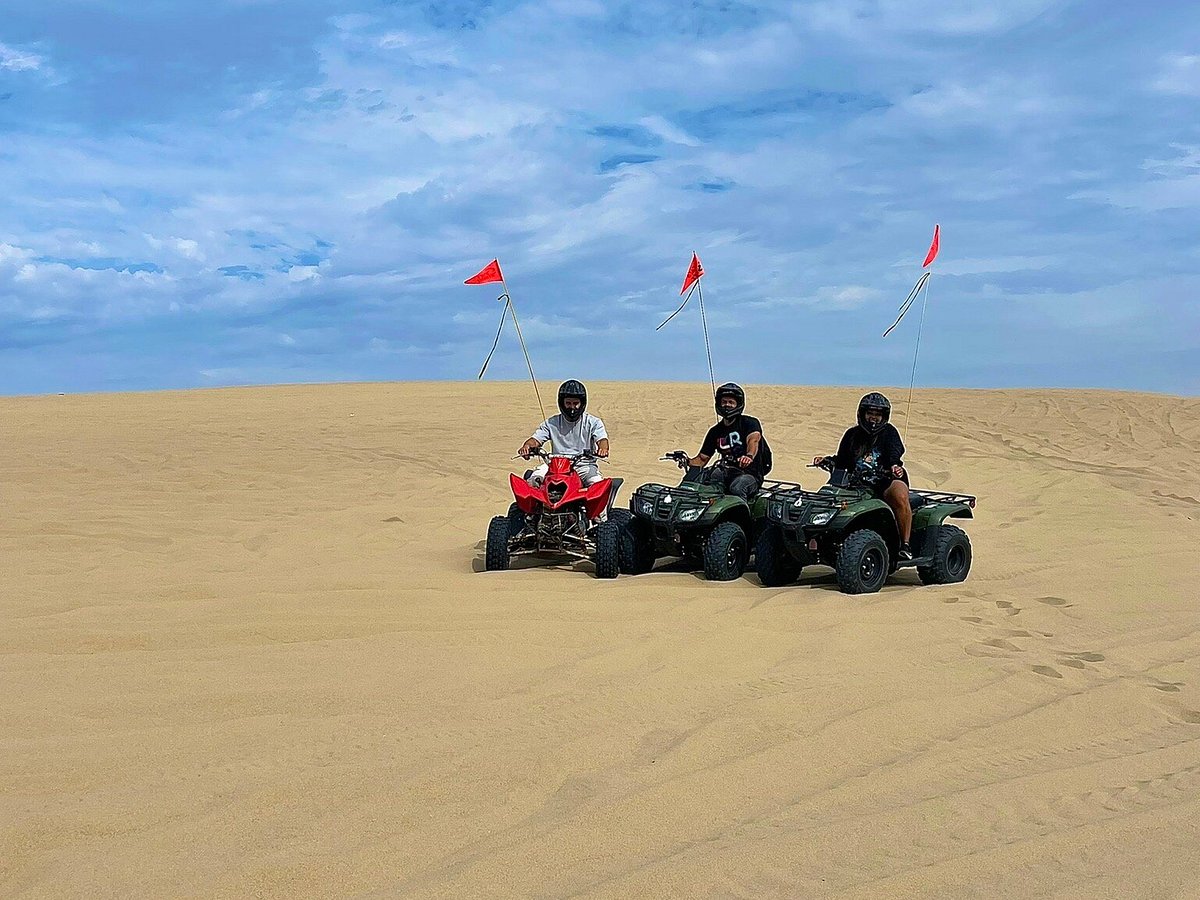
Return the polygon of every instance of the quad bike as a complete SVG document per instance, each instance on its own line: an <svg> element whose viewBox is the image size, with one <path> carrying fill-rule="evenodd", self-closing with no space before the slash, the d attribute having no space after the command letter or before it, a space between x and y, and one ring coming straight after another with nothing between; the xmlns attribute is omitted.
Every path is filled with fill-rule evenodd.
<svg viewBox="0 0 1200 900"><path fill-rule="evenodd" d="M850 594L878 592L890 574L902 567L915 567L923 584L961 583L969 573L972 558L971 541L959 527L944 523L947 518L972 518L977 499L970 495L922 490L909 490L913 514L911 541L914 559L899 560L900 538L894 513L887 503L875 497L869 486L851 485L848 472L836 468L828 456L818 467L831 473L830 482L814 493L796 487L776 492L767 503L766 522L756 544L756 568L761 583L769 588L794 583L805 565L824 564L834 568L840 590Z"/></svg>
<svg viewBox="0 0 1200 900"><path fill-rule="evenodd" d="M642 574L650 571L659 557L685 557L694 567L702 568L707 580L728 581L740 578L749 563L758 533L764 523L767 504L778 490L800 487L790 482L765 481L750 502L727 492L722 486L687 482L678 485L644 484L635 491L630 502L631 517L622 536L621 570L630 574ZM688 457L679 450L659 458L686 468ZM715 465L736 468L736 461L721 459Z"/></svg>
<svg viewBox="0 0 1200 900"><path fill-rule="evenodd" d="M531 454L547 460L548 470L541 484L535 487L528 483L529 471L524 478L510 473L510 483L515 499L506 516L493 517L488 528L484 567L489 571L508 569L512 557L526 555L562 555L594 561L597 578L615 578L619 571L620 544L629 513L623 510L612 510L611 505L623 480L605 478L589 486L584 485L573 464L579 459L597 459L594 453L587 452L574 456L549 455L537 450Z"/></svg>

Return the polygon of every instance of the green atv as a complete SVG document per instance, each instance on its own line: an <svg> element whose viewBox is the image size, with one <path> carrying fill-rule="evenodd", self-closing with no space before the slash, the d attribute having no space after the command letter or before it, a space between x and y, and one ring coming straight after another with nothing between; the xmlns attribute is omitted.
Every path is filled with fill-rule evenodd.
<svg viewBox="0 0 1200 900"><path fill-rule="evenodd" d="M970 540L962 529L944 522L949 518L972 519L976 498L970 495L910 489L913 518L911 541L914 559L899 561L900 538L894 514L885 501L876 498L869 487L851 486L845 470L835 470L829 457L819 467L831 472L830 482L814 493L796 487L773 492L766 507L766 522L757 539L755 551L757 573L763 586L774 587L793 583L806 565L823 564L834 568L840 590L850 594L878 592L890 574L902 567L915 567L923 584L944 584L964 581L970 571L972 552Z"/></svg>
<svg viewBox="0 0 1200 900"><path fill-rule="evenodd" d="M620 571L629 574L642 574L650 571L659 557L683 557L696 568L702 568L707 580L730 581L741 577L749 562L759 533L764 523L769 499L780 489L799 489L799 485L787 482L766 481L750 502L728 493L720 486L696 483L668 485L654 483L644 484L633 493L630 502L631 519L626 525L620 552ZM685 467L687 455L679 451L660 457ZM719 461L716 465L736 465L731 462Z"/></svg>

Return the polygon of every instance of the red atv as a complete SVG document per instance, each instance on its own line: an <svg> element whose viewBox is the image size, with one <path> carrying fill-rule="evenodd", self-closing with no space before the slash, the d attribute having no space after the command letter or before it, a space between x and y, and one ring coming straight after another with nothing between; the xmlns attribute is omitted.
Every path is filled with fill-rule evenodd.
<svg viewBox="0 0 1200 900"><path fill-rule="evenodd" d="M615 578L620 571L620 542L630 514L627 510L612 510L611 506L622 480L606 478L586 487L573 466L578 459L597 459L590 451L573 457L544 454L538 450L531 454L547 459L548 471L539 487L531 486L525 478L510 473L510 483L515 499L507 516L496 516L490 522L486 544L485 567L488 571L508 569L512 557L523 555L564 555L593 561L599 578ZM598 521L605 512L608 520Z"/></svg>

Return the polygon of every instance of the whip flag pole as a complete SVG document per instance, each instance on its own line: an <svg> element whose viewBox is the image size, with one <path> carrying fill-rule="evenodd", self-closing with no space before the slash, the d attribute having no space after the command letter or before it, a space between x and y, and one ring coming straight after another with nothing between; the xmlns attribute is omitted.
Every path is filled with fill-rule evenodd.
<svg viewBox="0 0 1200 900"><path fill-rule="evenodd" d="M711 354L711 348L702 293L701 280L705 272L696 252L694 250L691 262L680 291L681 296L686 295L683 301L677 309L654 329L659 330L680 313L690 300L693 293L698 296L701 315L707 362L710 375L710 383L715 395L715 379Z"/></svg>
<svg viewBox="0 0 1200 900"><path fill-rule="evenodd" d="M896 319L883 334L884 338L893 331L911 307L918 296L923 294L921 315L919 323L910 378L910 385L905 413L905 439L907 439L912 397L915 381L915 374L929 292L929 283L933 272L932 267L940 248L940 224L935 224L932 241L921 268L929 270L924 271L901 305Z"/></svg>
<svg viewBox="0 0 1200 900"><path fill-rule="evenodd" d="M501 319L493 344L486 357L477 378L479 381L483 377L497 346L507 315L511 315L519 341L527 366L541 413L544 422L546 416L536 379L511 297L497 259L494 260L473 276L465 280L464 284L470 285L498 283L502 285L503 293L496 299L504 302Z"/></svg>

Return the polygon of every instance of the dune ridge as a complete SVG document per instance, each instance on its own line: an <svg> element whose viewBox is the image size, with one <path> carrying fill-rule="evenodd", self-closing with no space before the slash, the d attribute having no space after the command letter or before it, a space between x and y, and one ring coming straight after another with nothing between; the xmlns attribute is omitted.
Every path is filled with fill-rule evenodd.
<svg viewBox="0 0 1200 900"><path fill-rule="evenodd" d="M973 573L965 584L924 588L908 573L865 598L840 595L827 569L807 570L796 587L764 590L753 577L715 585L668 564L643 577L597 582L587 564L481 573L487 519L507 508L510 456L539 418L527 383L427 383L288 386L163 393L1 398L4 585L0 634L0 896L720 896L1194 897L1200 841L1200 621L1197 614L1200 398L1098 391L917 390L907 442L913 485L977 493ZM591 405L612 434L611 472L633 485L679 477L660 452L697 446L712 417L707 384L589 383ZM820 483L805 461L836 446L863 389L748 386L748 411L762 419L776 459L775 477ZM903 388L892 388L896 424L904 431Z"/></svg>

